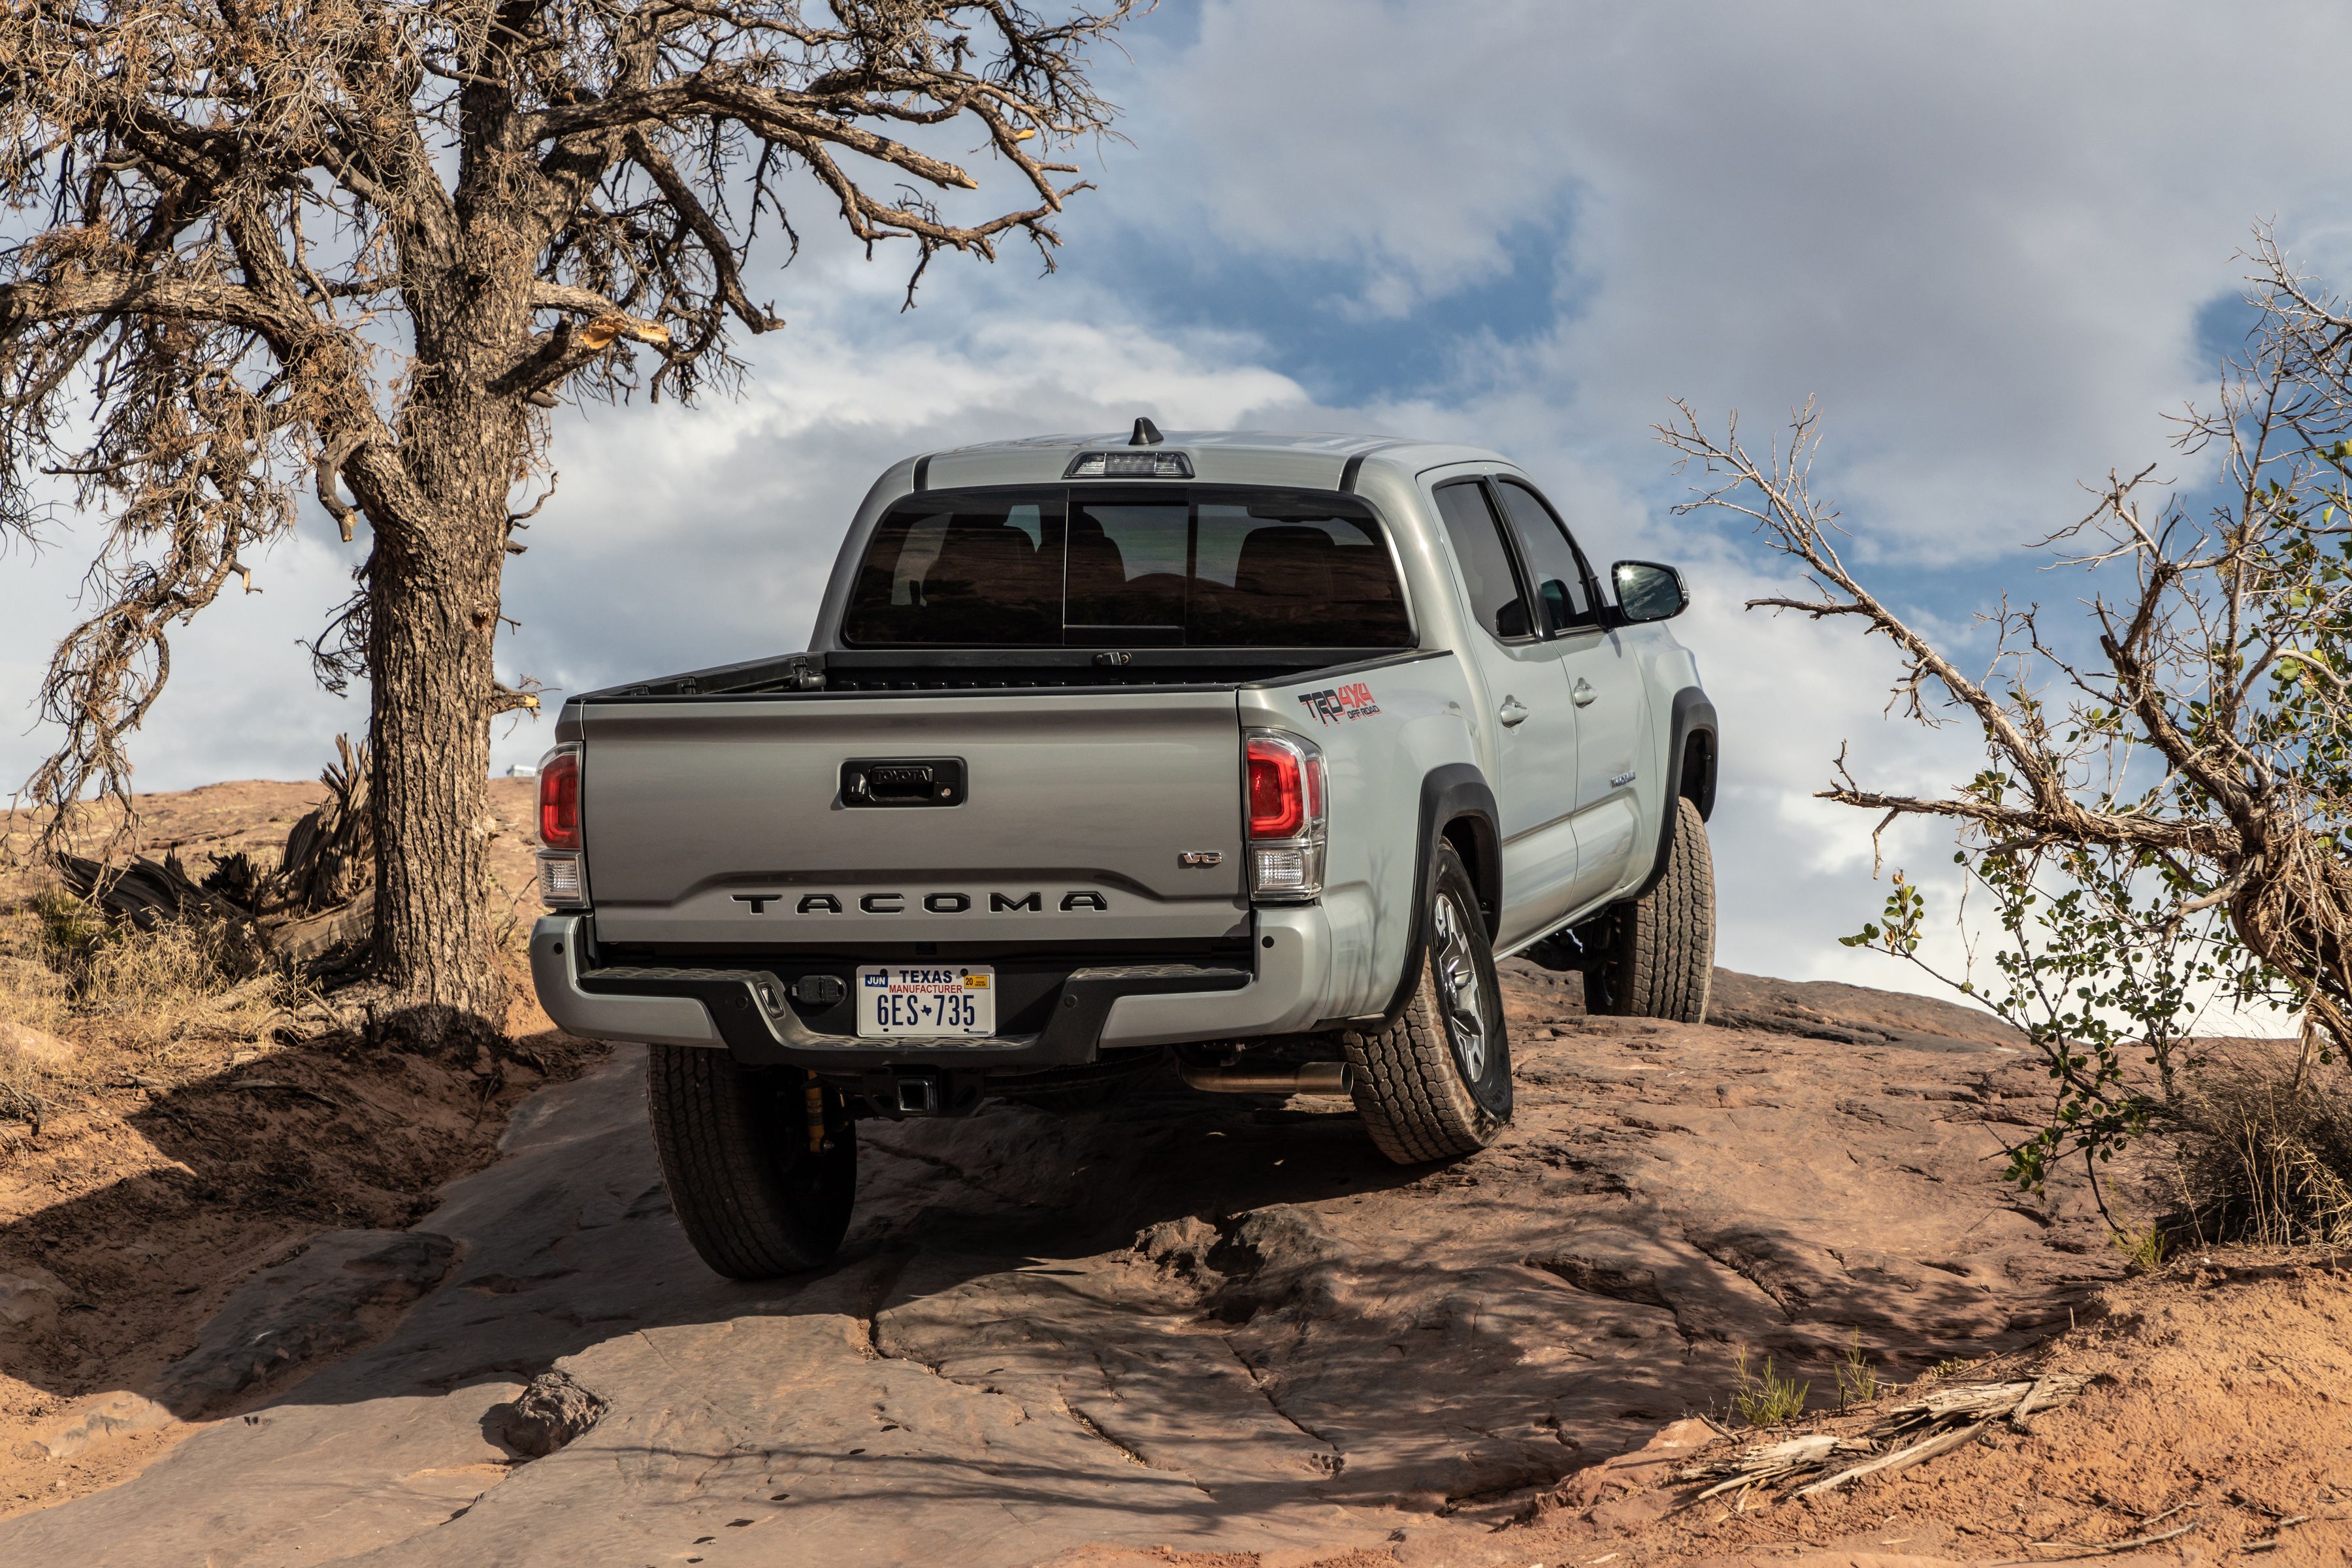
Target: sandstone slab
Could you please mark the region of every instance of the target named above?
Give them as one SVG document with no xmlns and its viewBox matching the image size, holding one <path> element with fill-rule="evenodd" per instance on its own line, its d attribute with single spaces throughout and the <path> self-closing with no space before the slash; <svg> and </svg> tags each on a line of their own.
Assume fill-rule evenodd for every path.
<svg viewBox="0 0 2352 1568">
<path fill-rule="evenodd" d="M 350 1231 L 330 1233 L 314 1240 L 295 1257 L 257 1275 L 236 1292 L 209 1325 L 196 1348 L 163 1370 L 158 1393 L 164 1401 L 185 1416 L 202 1415 L 254 1389 L 372 1337 L 376 1315 L 395 1312 L 419 1298 L 446 1274 L 455 1247 L 448 1237 L 427 1232 Z"/>
</svg>

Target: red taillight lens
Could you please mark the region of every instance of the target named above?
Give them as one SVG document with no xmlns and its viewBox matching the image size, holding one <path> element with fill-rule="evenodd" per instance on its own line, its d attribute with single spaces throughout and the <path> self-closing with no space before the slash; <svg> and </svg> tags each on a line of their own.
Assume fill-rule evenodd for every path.
<svg viewBox="0 0 2352 1568">
<path fill-rule="evenodd" d="M 1270 738 L 1252 737 L 1247 746 L 1247 784 L 1250 837 L 1255 838 L 1290 838 L 1304 832 L 1315 805 L 1310 798 L 1311 773 L 1300 751 Z"/>
<path fill-rule="evenodd" d="M 539 832 L 542 845 L 552 849 L 579 849 L 582 846 L 580 806 L 581 759 L 576 752 L 563 751 L 551 754 L 542 763 L 539 775 Z"/>
</svg>

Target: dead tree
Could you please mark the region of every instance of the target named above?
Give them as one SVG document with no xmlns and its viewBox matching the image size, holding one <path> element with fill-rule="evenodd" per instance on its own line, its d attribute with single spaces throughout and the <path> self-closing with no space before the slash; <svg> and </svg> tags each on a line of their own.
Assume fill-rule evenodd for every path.
<svg viewBox="0 0 2352 1568">
<path fill-rule="evenodd" d="M 98 794 L 130 804 L 125 738 L 149 712 L 170 674 L 170 628 L 207 606 L 296 516 L 298 493 L 310 488 L 349 541 L 364 520 L 369 552 L 313 655 L 331 686 L 366 676 L 378 866 L 374 952 L 391 1005 L 422 1033 L 503 1014 L 484 856 L 490 721 L 537 699 L 494 675 L 502 567 L 523 518 L 509 498 L 546 472 L 546 411 L 569 396 L 694 395 L 740 373 L 732 337 L 784 326 L 755 296 L 752 259 L 797 248 L 783 197 L 800 180 L 868 249 L 902 244 L 913 283 L 941 249 L 993 258 L 1006 240 L 1027 238 L 1051 264 L 1055 216 L 1078 184 L 1052 151 L 1107 127 L 1113 110 L 1089 87 L 1086 50 L 1126 18 L 1134 0 L 1044 17 L 1014 0 L 5 0 L 0 14 L 0 205 L 16 238 L 0 250 L 0 529 L 38 526 L 42 477 L 66 481 L 111 529 L 92 576 L 104 602 L 57 650 L 40 700 L 63 739 L 26 789 L 53 808 Z M 982 204 L 961 158 L 980 153 L 1006 167 L 1019 199 Z"/>
<path fill-rule="evenodd" d="M 2248 298 L 2259 322 L 2225 372 L 2217 401 L 2180 416 L 2177 446 L 2211 476 L 2183 490 L 2155 479 L 2155 465 L 2107 478 L 2089 515 L 2041 542 L 2060 563 L 2085 572 L 2089 637 L 2044 627 L 2032 609 L 1991 616 L 1997 646 L 1982 674 L 1970 674 L 1864 584 L 1836 549 L 1836 512 L 1807 486 L 1820 426 L 1810 403 L 1760 458 L 1741 443 L 1736 419 L 1718 439 L 1684 405 L 1659 437 L 1704 479 L 1690 509 L 1728 509 L 1801 568 L 1812 594 L 1753 601 L 1751 606 L 1852 621 L 1894 645 L 1904 663 L 1893 704 L 1922 722 L 1961 721 L 1981 730 L 1988 766 L 1939 797 L 1891 793 L 1862 784 L 1844 766 L 1822 796 L 1894 819 L 1934 816 L 1957 823 L 1977 883 L 1990 889 L 2009 934 L 2002 967 L 2063 1087 L 2050 1134 L 2017 1173 L 2031 1177 L 2060 1152 L 2112 1147 L 2137 1131 L 2152 1108 L 2111 1060 L 2115 1045 L 2161 1046 L 2200 984 L 2275 996 L 2305 1012 L 2307 1044 L 2352 1047 L 2352 307 L 2312 285 L 2260 231 Z M 1918 896 L 1899 884 L 1886 919 L 1856 941 L 1916 955 Z M 2224 921 L 2220 949 L 2180 958 L 2183 932 L 2215 917 Z M 2052 936 L 2048 948 L 2018 948 L 2035 930 Z"/>
</svg>

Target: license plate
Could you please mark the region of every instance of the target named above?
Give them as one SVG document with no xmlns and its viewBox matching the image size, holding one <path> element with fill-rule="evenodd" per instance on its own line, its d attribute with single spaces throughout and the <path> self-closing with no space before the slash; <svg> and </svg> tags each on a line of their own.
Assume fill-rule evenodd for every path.
<svg viewBox="0 0 2352 1568">
<path fill-rule="evenodd" d="M 995 1034 L 993 969 L 986 965 L 912 966 L 862 966 L 857 973 L 857 1036 L 864 1037 L 961 1036 L 984 1037 Z"/>
</svg>

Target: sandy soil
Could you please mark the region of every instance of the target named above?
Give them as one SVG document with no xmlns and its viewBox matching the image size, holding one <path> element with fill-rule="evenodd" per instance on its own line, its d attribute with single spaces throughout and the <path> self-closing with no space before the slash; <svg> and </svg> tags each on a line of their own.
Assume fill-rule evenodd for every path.
<svg viewBox="0 0 2352 1568">
<path fill-rule="evenodd" d="M 2028 1432 L 1996 1424 L 1981 1440 L 1909 1471 L 1826 1496 L 1775 1501 L 1768 1492 L 1691 1502 L 1695 1490 L 1631 1466 L 1629 1486 L 1591 1470 L 1542 1499 L 1537 1519 L 1502 1532 L 1528 1562 L 1616 1563 L 1639 1568 L 1757 1562 L 1892 1562 L 2239 1561 L 2318 1565 L 2352 1562 L 2352 1277 L 2326 1258 L 2205 1254 L 2104 1289 L 2080 1309 L 2078 1326 L 2021 1356 L 1950 1373 L 1950 1382 L 2073 1373 L 2092 1380 L 2083 1394 L 2032 1419 Z M 1676 1465 L 1736 1451 L 1764 1437 L 1703 1434 L 1706 1446 L 1675 1447 Z M 1768 1436 L 1859 1429 L 1870 1418 L 1800 1422 Z"/>
</svg>

